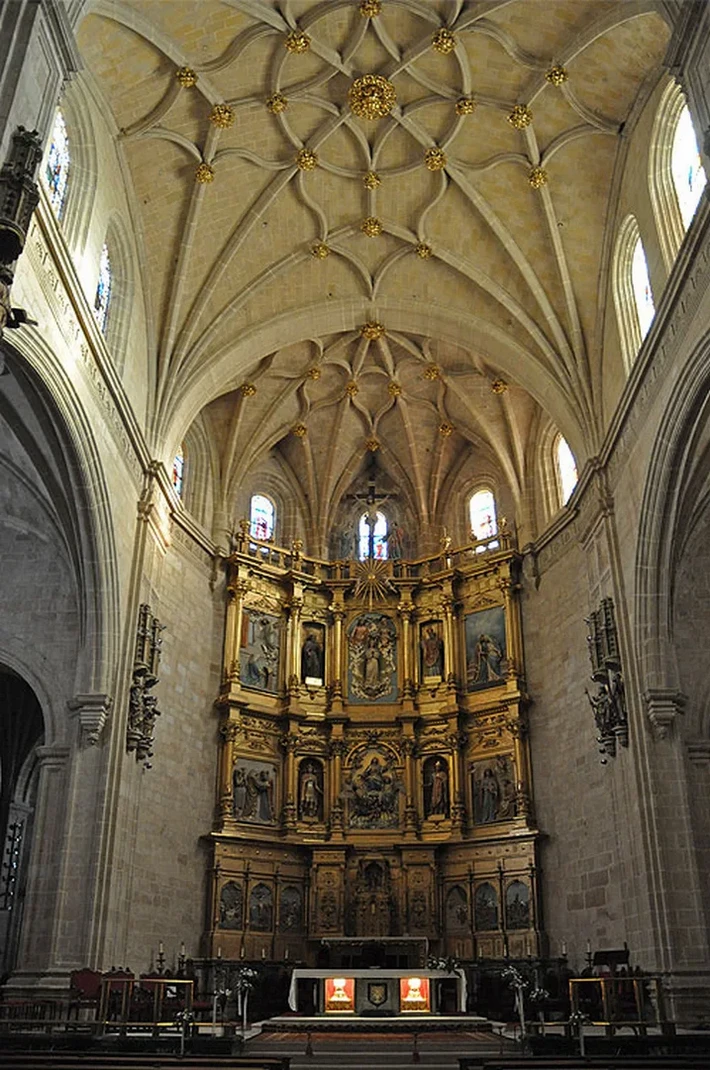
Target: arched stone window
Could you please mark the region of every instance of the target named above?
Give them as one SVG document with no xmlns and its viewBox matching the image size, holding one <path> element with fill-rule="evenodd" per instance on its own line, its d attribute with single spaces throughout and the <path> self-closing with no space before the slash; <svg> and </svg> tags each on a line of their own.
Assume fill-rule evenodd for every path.
<svg viewBox="0 0 710 1070">
<path fill-rule="evenodd" d="M 385 560 L 388 556 L 388 523 L 385 514 L 379 511 L 375 515 L 375 524 L 368 522 L 371 516 L 367 513 L 363 513 L 358 523 L 358 555 L 360 560 L 365 560 L 371 557 L 378 560 Z"/>
<path fill-rule="evenodd" d="M 62 111 L 58 109 L 56 115 L 47 153 L 45 159 L 43 178 L 49 197 L 50 202 L 57 216 L 61 221 L 64 210 L 71 163 L 69 144 L 65 121 Z"/>
<path fill-rule="evenodd" d="M 648 271 L 647 262 L 636 219 L 630 214 L 623 222 L 618 235 L 612 268 L 613 292 L 623 358 L 628 373 L 655 315 L 655 309 Z"/>
<path fill-rule="evenodd" d="M 649 187 L 660 244 L 666 269 L 670 270 L 696 209 L 707 180 L 698 149 L 697 139 L 688 107 L 681 88 L 671 81 L 663 94 L 655 117 L 649 154 Z"/>
<path fill-rule="evenodd" d="M 182 497 L 183 490 L 184 470 L 184 451 L 182 445 L 173 459 L 172 473 L 171 476 L 173 486 L 178 497 Z"/>
<path fill-rule="evenodd" d="M 469 514 L 471 534 L 474 541 L 489 539 L 494 540 L 486 547 L 482 546 L 478 548 L 479 552 L 487 548 L 495 548 L 499 545 L 495 537 L 498 532 L 498 527 L 495 498 L 491 489 L 486 487 L 476 491 L 469 500 Z"/>
<path fill-rule="evenodd" d="M 108 246 L 105 242 L 101 251 L 99 262 L 99 270 L 96 291 L 93 304 L 93 311 L 101 332 L 106 336 L 112 292 L 112 270 Z"/>
<path fill-rule="evenodd" d="M 631 269 L 632 286 L 639 323 L 641 337 L 642 341 L 648 332 L 655 315 L 655 311 L 646 257 L 642 242 L 639 236 L 633 251 Z"/>
<path fill-rule="evenodd" d="M 276 514 L 275 506 L 272 500 L 262 493 L 252 494 L 250 505 L 250 530 L 252 537 L 263 540 L 271 539 L 274 535 Z"/>
<path fill-rule="evenodd" d="M 575 459 L 568 444 L 562 435 L 558 435 L 555 444 L 555 463 L 560 501 L 560 505 L 565 505 L 569 499 L 578 481 L 578 474 Z"/>
<path fill-rule="evenodd" d="M 685 229 L 689 228 L 707 180 L 701 160 L 696 137 L 688 107 L 684 105 L 676 125 L 671 156 L 671 171 L 681 216 Z"/>
</svg>

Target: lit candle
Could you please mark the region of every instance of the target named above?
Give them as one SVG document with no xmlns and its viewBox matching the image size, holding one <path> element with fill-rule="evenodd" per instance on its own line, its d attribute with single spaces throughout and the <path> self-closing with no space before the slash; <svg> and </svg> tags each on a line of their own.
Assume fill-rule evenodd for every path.
<svg viewBox="0 0 710 1070">
<path fill-rule="evenodd" d="M 288 960 L 289 958 L 289 949 L 290 948 L 286 947 L 285 952 L 285 959 Z"/>
<path fill-rule="evenodd" d="M 159 942 L 159 954 L 163 955 L 164 951 L 164 945 L 162 940 L 160 941 Z"/>
<path fill-rule="evenodd" d="M 587 954 L 591 954 L 591 940 L 587 938 L 586 947 Z"/>
<path fill-rule="evenodd" d="M 263 959 L 267 958 L 266 957 L 266 949 L 263 947 L 262 946 L 261 957 Z"/>
<path fill-rule="evenodd" d="M 562 942 L 561 949 L 561 953 L 563 957 L 567 957 L 567 943 L 564 939 Z"/>
<path fill-rule="evenodd" d="M 221 946 L 218 946 L 217 953 L 217 958 L 220 959 L 221 959 L 222 955 L 222 951 Z"/>
<path fill-rule="evenodd" d="M 245 949 L 243 945 L 241 946 L 240 957 L 243 958 L 245 957 Z"/>
<path fill-rule="evenodd" d="M 181 957 L 185 957 L 186 951 L 186 947 L 184 941 L 181 944 L 180 951 Z"/>
</svg>

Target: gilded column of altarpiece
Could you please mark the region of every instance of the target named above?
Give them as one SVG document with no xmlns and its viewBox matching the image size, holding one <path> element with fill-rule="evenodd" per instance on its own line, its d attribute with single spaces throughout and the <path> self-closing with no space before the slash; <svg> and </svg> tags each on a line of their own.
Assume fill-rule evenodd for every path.
<svg viewBox="0 0 710 1070">
<path fill-rule="evenodd" d="M 226 565 L 227 581 L 223 681 L 219 699 L 221 748 L 213 845 L 211 915 L 204 952 L 211 956 L 312 960 L 322 938 L 428 937 L 431 951 L 464 959 L 536 956 L 544 951 L 536 865 L 537 830 L 534 818 L 519 603 L 519 558 L 505 533 L 492 547 L 475 545 L 416 562 L 322 562 L 242 536 Z"/>
</svg>

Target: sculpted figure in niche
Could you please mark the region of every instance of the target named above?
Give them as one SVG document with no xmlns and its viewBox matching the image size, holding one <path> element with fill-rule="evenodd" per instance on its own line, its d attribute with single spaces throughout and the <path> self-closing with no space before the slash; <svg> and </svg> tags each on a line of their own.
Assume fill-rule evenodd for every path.
<svg viewBox="0 0 710 1070">
<path fill-rule="evenodd" d="M 301 656 L 301 677 L 303 682 L 307 684 L 322 685 L 324 678 L 324 652 L 322 634 L 322 630 L 314 627 L 309 627 L 306 632 L 306 636 L 302 645 Z"/>
<path fill-rule="evenodd" d="M 384 615 L 374 613 L 361 615 L 354 623 L 349 636 L 349 664 L 351 700 L 376 701 L 395 697 L 396 683 L 392 676 L 396 673 L 396 633 L 392 621 Z"/>
<path fill-rule="evenodd" d="M 437 816 L 447 817 L 449 813 L 449 786 L 448 767 L 445 760 L 437 756 L 426 760 L 424 767 L 425 804 L 425 817 Z"/>
<path fill-rule="evenodd" d="M 440 634 L 441 626 L 439 622 L 432 622 L 423 626 L 421 642 L 422 666 L 422 677 L 426 683 L 426 677 L 441 678 L 443 674 L 443 641 Z"/>
<path fill-rule="evenodd" d="M 268 932 L 272 930 L 273 924 L 273 895 L 271 890 L 267 885 L 259 883 L 250 894 L 249 911 L 249 926 L 251 930 L 256 931 Z"/>
<path fill-rule="evenodd" d="M 486 882 L 476 888 L 474 899 L 474 922 L 476 930 L 494 930 L 498 928 L 498 903 L 496 891 L 490 883 Z"/>
<path fill-rule="evenodd" d="M 383 541 L 388 543 L 389 555 L 393 560 L 401 560 L 403 554 L 404 538 L 405 536 L 404 531 L 395 520 L 390 527 L 386 535 L 383 536 Z"/>
<path fill-rule="evenodd" d="M 475 824 L 485 824 L 514 818 L 516 814 L 515 779 L 511 755 L 499 755 L 494 759 L 474 763 L 472 784 L 474 813 Z"/>
<path fill-rule="evenodd" d="M 243 902 L 243 892 L 241 886 L 230 880 L 222 888 L 220 895 L 220 914 L 219 927 L 223 929 L 242 929 Z"/>
<path fill-rule="evenodd" d="M 240 759 L 234 770 L 233 777 L 233 797 L 234 815 L 237 820 L 265 824 L 273 824 L 276 819 L 274 795 L 275 783 L 275 768 L 262 762 L 251 762 Z"/>
<path fill-rule="evenodd" d="M 373 828 L 396 827 L 399 816 L 399 796 L 403 787 L 391 765 L 392 761 L 379 754 L 365 751 L 353 765 L 351 773 L 346 780 L 344 794 L 349 801 L 349 817 L 351 826 L 358 828 Z"/>
<path fill-rule="evenodd" d="M 521 881 L 516 880 L 509 885 L 506 891 L 506 920 L 508 929 L 523 929 L 530 926 L 530 898 L 528 886 Z"/>
<path fill-rule="evenodd" d="M 323 775 L 320 763 L 313 761 L 303 761 L 299 769 L 299 815 L 303 820 L 310 821 L 322 820 L 323 812 Z"/>
</svg>

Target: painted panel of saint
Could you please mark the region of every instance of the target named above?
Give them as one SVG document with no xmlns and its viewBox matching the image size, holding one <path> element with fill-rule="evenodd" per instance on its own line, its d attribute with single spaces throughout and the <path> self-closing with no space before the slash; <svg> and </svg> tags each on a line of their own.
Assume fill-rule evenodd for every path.
<svg viewBox="0 0 710 1070">
<path fill-rule="evenodd" d="M 527 929 L 530 925 L 530 895 L 528 885 L 521 881 L 515 880 L 508 885 L 505 895 L 506 903 L 506 925 L 509 930 L 518 929 Z"/>
<path fill-rule="evenodd" d="M 287 886 L 281 891 L 279 913 L 279 927 L 282 932 L 301 932 L 303 921 L 303 900 L 301 890 L 294 886 Z"/>
<path fill-rule="evenodd" d="M 474 894 L 474 924 L 477 931 L 495 930 L 499 928 L 498 917 L 498 899 L 496 889 L 488 882 L 484 882 L 477 887 Z"/>
<path fill-rule="evenodd" d="M 369 829 L 398 827 L 399 821 L 399 799 L 403 789 L 403 785 L 397 774 L 392 755 L 383 748 L 366 745 L 357 749 L 351 760 L 345 781 L 344 793 L 348 803 L 348 818 L 350 827 Z"/>
<path fill-rule="evenodd" d="M 233 881 L 228 881 L 223 886 L 220 894 L 219 927 L 223 929 L 233 929 L 240 930 L 243 925 L 243 890 L 241 885 Z"/>
<path fill-rule="evenodd" d="M 263 883 L 259 883 L 253 889 L 249 898 L 249 927 L 252 931 L 269 932 L 273 930 L 273 893 L 271 888 Z"/>
<path fill-rule="evenodd" d="M 235 764 L 233 775 L 233 798 L 234 816 L 236 820 L 258 824 L 273 825 L 277 822 L 276 801 L 276 787 L 277 769 L 272 763 L 248 760 L 239 758 Z"/>
<path fill-rule="evenodd" d="M 505 621 L 505 609 L 501 606 L 466 615 L 465 620 L 465 637 L 467 684 L 468 691 L 474 691 L 504 683 L 507 670 Z"/>
<path fill-rule="evenodd" d="M 277 616 L 252 609 L 244 609 L 242 620 L 242 632 L 239 656 L 240 660 L 240 682 L 247 687 L 271 693 L 277 693 L 279 689 L 280 635 L 283 621 Z"/>
<path fill-rule="evenodd" d="M 448 764 L 445 758 L 435 755 L 426 759 L 423 766 L 424 804 L 424 811 L 425 817 L 449 817 L 449 783 Z"/>
<path fill-rule="evenodd" d="M 298 804 L 299 818 L 304 821 L 316 823 L 323 820 L 323 801 L 324 797 L 323 780 L 323 767 L 321 762 L 316 759 L 307 758 L 301 761 L 299 768 L 299 779 Z"/>
<path fill-rule="evenodd" d="M 420 628 L 421 676 L 424 686 L 427 682 L 440 680 L 443 676 L 444 668 L 444 658 L 443 627 L 441 622 L 433 620 L 423 623 Z"/>
<path fill-rule="evenodd" d="M 484 824 L 513 819 L 516 815 L 516 802 L 515 779 L 512 759 L 510 755 L 499 755 L 493 758 L 475 762 L 472 766 L 472 791 L 474 824 Z"/>
<path fill-rule="evenodd" d="M 448 893 L 446 899 L 446 926 L 447 932 L 461 932 L 469 928 L 468 897 L 465 889 L 456 884 Z"/>
<path fill-rule="evenodd" d="M 387 615 L 376 613 L 364 613 L 352 622 L 349 631 L 348 681 L 349 700 L 354 703 L 375 703 L 394 702 L 397 697 L 397 664 L 396 629 L 392 620 Z"/>
<path fill-rule="evenodd" d="M 325 626 L 315 622 L 307 622 L 302 625 L 301 666 L 301 681 L 307 686 L 320 688 L 324 683 L 325 647 Z"/>
</svg>

